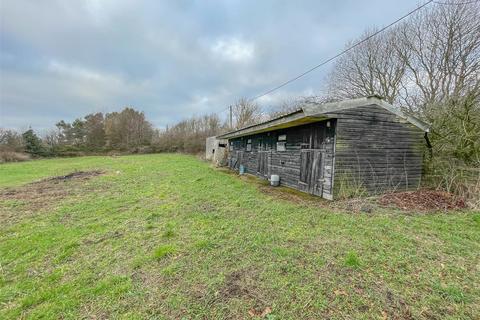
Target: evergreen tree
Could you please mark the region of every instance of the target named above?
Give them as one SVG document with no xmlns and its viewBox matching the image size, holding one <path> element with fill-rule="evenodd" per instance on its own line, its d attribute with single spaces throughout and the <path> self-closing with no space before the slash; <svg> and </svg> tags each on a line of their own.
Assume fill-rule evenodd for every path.
<svg viewBox="0 0 480 320">
<path fill-rule="evenodd" d="M 25 132 L 22 135 L 24 141 L 25 147 L 25 152 L 35 156 L 44 156 L 45 154 L 45 150 L 43 146 L 42 142 L 32 129 L 30 129 Z"/>
</svg>

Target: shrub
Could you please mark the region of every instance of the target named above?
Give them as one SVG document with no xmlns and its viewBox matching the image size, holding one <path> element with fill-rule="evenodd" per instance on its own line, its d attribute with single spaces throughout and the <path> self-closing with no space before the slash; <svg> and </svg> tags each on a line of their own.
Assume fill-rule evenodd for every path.
<svg viewBox="0 0 480 320">
<path fill-rule="evenodd" d="M 338 172 L 338 177 L 336 180 L 335 190 L 338 199 L 342 199 L 363 197 L 367 195 L 368 191 L 362 183 L 360 174 L 358 174 L 351 172 Z"/>
<path fill-rule="evenodd" d="M 428 114 L 428 120 L 431 124 L 431 130 L 430 137 L 433 148 L 434 157 L 441 157 L 440 161 L 444 161 L 444 158 L 451 157 L 457 159 L 467 166 L 480 167 L 480 93 L 472 91 L 461 97 L 453 97 L 442 103 L 434 104 L 430 107 L 431 111 Z M 437 159 L 432 159 L 435 163 Z"/>
<path fill-rule="evenodd" d="M 439 190 L 443 190 L 465 199 L 469 207 L 476 209 L 480 209 L 480 168 L 468 166 L 462 161 L 454 158 L 435 158 L 425 164 L 425 173 L 423 183 L 425 186 Z"/>
<path fill-rule="evenodd" d="M 18 162 L 30 160 L 30 156 L 27 154 L 18 152 L 10 151 L 0 151 L 0 163 L 9 162 Z"/>
</svg>

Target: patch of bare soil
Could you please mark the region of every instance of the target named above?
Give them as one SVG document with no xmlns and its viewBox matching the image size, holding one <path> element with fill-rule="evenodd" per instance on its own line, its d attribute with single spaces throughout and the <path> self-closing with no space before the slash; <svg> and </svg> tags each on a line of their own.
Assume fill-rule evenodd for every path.
<svg viewBox="0 0 480 320">
<path fill-rule="evenodd" d="M 247 313 L 252 317 L 258 317 L 263 318 L 272 311 L 266 302 L 262 297 L 261 290 L 258 286 L 259 280 L 254 270 L 248 269 L 241 269 L 228 274 L 223 284 L 217 294 L 217 299 L 225 301 L 232 299 L 239 299 L 248 300 L 251 307 Z"/>
<path fill-rule="evenodd" d="M 219 293 L 219 298 L 227 300 L 231 298 L 235 298 L 246 297 L 255 298 L 256 285 L 255 284 L 255 277 L 252 276 L 248 270 L 241 270 L 230 273 L 225 279 L 224 285 L 220 288 Z"/>
<path fill-rule="evenodd" d="M 365 273 L 359 272 L 352 272 L 349 268 L 330 262 L 320 268 L 318 277 L 323 284 L 326 295 L 329 301 L 328 305 L 323 312 L 323 318 L 329 319 L 338 315 L 338 299 L 357 301 L 361 303 L 357 307 L 360 312 L 366 315 L 373 315 L 379 311 L 374 310 L 381 306 L 381 319 L 409 320 L 413 318 L 409 305 L 411 302 L 407 301 L 400 293 L 393 290 L 381 279 L 370 279 Z"/>
<path fill-rule="evenodd" d="M 380 197 L 378 201 L 381 205 L 388 206 L 394 206 L 400 209 L 405 210 L 431 211 L 440 210 L 453 210 L 466 208 L 466 204 L 465 200 L 447 192 L 434 190 L 416 190 L 418 191 L 399 192 L 386 194 Z"/>
<path fill-rule="evenodd" d="M 213 212 L 217 210 L 217 206 L 215 204 L 206 202 L 202 202 L 195 207 L 195 210 L 200 213 L 204 213 L 204 214 Z"/>
<path fill-rule="evenodd" d="M 102 236 L 98 238 L 88 239 L 86 239 L 82 242 L 88 245 L 101 243 L 101 242 L 112 239 L 121 238 L 123 235 L 123 233 L 119 231 L 114 231 L 116 232 L 109 232 Z"/>
<path fill-rule="evenodd" d="M 104 172 L 100 170 L 94 170 L 90 171 L 76 171 L 63 176 L 57 176 L 44 179 L 37 182 L 32 183 L 32 184 L 36 184 L 44 182 L 52 181 L 53 182 L 63 182 L 72 179 L 80 179 L 84 180 L 93 177 L 104 174 Z"/>
<path fill-rule="evenodd" d="M 273 311 L 264 298 L 264 293 L 261 287 L 261 280 L 259 279 L 257 271 L 253 268 L 246 268 L 234 271 L 226 275 L 222 285 L 218 289 L 213 292 L 209 292 L 207 286 L 198 284 L 189 291 L 191 295 L 195 300 L 200 301 L 205 304 L 230 303 L 231 300 L 242 300 L 245 304 L 249 306 L 248 310 L 242 311 L 238 313 L 239 310 L 234 311 L 226 318 L 231 319 L 245 318 L 247 315 L 254 318 L 264 318 Z"/>
<path fill-rule="evenodd" d="M 0 210 L 0 221 L 12 223 L 17 220 L 22 216 L 34 213 L 46 208 L 54 206 L 61 200 L 73 194 L 78 193 L 82 186 L 82 183 L 91 178 L 105 173 L 103 171 L 95 170 L 93 171 L 78 171 L 62 176 L 51 177 L 38 181 L 30 183 L 20 187 L 0 190 L 0 200 L 13 201 L 18 202 L 20 206 L 16 209 Z"/>
</svg>

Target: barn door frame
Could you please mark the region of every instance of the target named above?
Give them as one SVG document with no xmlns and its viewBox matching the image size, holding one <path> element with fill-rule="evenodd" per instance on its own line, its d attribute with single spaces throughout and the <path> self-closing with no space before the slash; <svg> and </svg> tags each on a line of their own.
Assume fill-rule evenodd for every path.
<svg viewBox="0 0 480 320">
<path fill-rule="evenodd" d="M 232 163 L 230 167 L 235 170 L 239 170 L 241 164 L 242 164 L 244 156 L 244 151 L 240 150 L 234 151 L 235 153 L 235 157 L 231 159 L 232 161 Z"/>
<path fill-rule="evenodd" d="M 267 177 L 269 172 L 269 159 L 268 154 L 269 156 L 269 151 L 258 151 L 257 156 L 257 174 L 258 174 L 264 177 Z"/>
<path fill-rule="evenodd" d="M 260 136 L 259 139 L 257 151 L 257 175 L 262 176 L 260 177 L 268 178 L 270 171 L 270 166 L 271 154 L 272 144 L 271 137 L 264 135 L 266 136 Z"/>
<path fill-rule="evenodd" d="M 302 149 L 300 156 L 300 175 L 299 184 L 305 192 L 319 196 L 322 196 L 323 191 L 324 175 L 325 151 L 324 149 Z"/>
</svg>

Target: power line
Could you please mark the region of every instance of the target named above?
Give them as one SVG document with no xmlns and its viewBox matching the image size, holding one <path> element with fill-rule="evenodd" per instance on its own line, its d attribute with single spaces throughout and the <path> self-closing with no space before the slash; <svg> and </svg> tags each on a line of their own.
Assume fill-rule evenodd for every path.
<svg viewBox="0 0 480 320">
<path fill-rule="evenodd" d="M 432 1 L 436 4 L 443 5 L 466 5 L 476 3 L 480 1 L 478 0 L 472 0 L 474 1 L 460 2 L 446 2 Z"/>
<path fill-rule="evenodd" d="M 419 6 L 413 10 L 402 16 L 391 23 L 365 38 L 337 54 L 329 58 L 317 65 L 311 68 L 291 79 L 284 82 L 277 86 L 247 100 L 247 101 L 252 102 L 277 90 L 301 78 L 328 63 L 358 46 L 362 44 L 406 18 L 416 12 L 420 10 L 428 5 L 432 2 L 439 5 L 466 5 L 475 3 L 480 2 L 480 0 L 475 0 L 464 2 L 458 3 L 450 2 L 441 2 L 433 0 L 430 0 L 423 4 Z M 228 110 L 231 112 L 231 106 L 229 106 L 224 109 L 218 112 L 218 114 Z"/>
<path fill-rule="evenodd" d="M 248 99 L 248 101 L 254 101 L 275 91 L 299 79 L 335 59 L 351 50 L 372 38 L 404 19 L 419 10 L 435 1 L 433 0 L 429 0 L 429 1 L 409 12 L 401 17 L 397 19 L 393 22 L 382 28 L 371 35 L 349 47 L 332 57 L 311 68 L 295 77 L 273 88 L 268 90 L 261 94 Z"/>
</svg>

